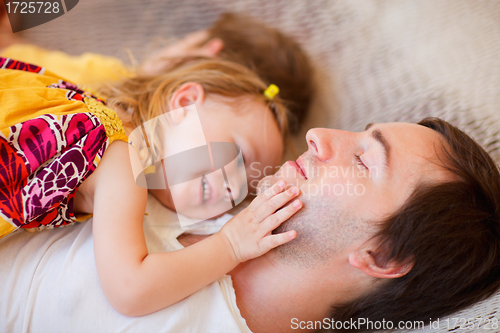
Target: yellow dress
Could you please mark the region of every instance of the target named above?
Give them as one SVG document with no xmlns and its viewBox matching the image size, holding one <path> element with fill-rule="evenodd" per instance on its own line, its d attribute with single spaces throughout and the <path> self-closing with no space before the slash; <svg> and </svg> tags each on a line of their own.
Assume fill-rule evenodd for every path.
<svg viewBox="0 0 500 333">
<path fill-rule="evenodd" d="M 51 228 L 76 222 L 73 206 L 74 195 L 81 184 L 96 168 L 106 149 L 115 140 L 128 141 L 122 123 L 114 111 L 106 107 L 103 100 L 83 90 L 42 67 L 25 63 L 7 58 L 0 58 L 0 237 L 6 235 L 19 228 L 31 228 L 43 226 Z"/>
</svg>

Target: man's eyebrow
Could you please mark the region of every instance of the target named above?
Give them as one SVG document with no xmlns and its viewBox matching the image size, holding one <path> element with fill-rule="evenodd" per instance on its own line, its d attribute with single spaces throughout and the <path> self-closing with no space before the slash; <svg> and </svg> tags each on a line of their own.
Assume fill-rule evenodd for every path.
<svg viewBox="0 0 500 333">
<path fill-rule="evenodd" d="M 371 136 L 383 146 L 384 150 L 385 159 L 385 163 L 386 167 L 388 166 L 389 162 L 391 147 L 387 140 L 385 138 L 382 134 L 382 132 L 378 129 L 376 129 L 372 131 Z M 369 130 L 371 127 L 375 125 L 376 124 L 372 122 L 368 124 L 367 124 L 365 128 L 365 131 Z"/>
<path fill-rule="evenodd" d="M 378 129 L 376 129 L 372 131 L 371 136 L 382 145 L 384 149 L 385 161 L 385 165 L 388 166 L 389 164 L 391 147 L 387 140 L 386 139 L 382 134 L 382 132 Z M 367 126 L 368 128 L 372 126 L 373 124 L 372 122 L 369 127 Z"/>
</svg>

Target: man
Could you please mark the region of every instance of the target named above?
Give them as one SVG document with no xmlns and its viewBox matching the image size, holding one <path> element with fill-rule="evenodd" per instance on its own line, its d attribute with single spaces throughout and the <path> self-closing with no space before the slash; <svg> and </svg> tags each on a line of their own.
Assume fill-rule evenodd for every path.
<svg viewBox="0 0 500 333">
<path fill-rule="evenodd" d="M 301 188 L 304 208 L 276 231 L 291 229 L 297 230 L 297 239 L 262 256 L 241 264 L 228 275 L 171 307 L 141 318 L 129 318 L 118 315 L 106 301 L 98 285 L 92 251 L 91 224 L 42 233 L 32 238 L 27 234 L 18 234 L 0 241 L 0 265 L 12 268 L 0 272 L 0 281 L 10 281 L 0 291 L 3 301 L 0 310 L 4 315 L 7 331 L 23 327 L 33 327 L 48 331 L 68 327 L 75 331 L 113 331 L 126 328 L 130 330 L 229 332 L 291 332 L 301 328 L 319 329 L 301 323 L 330 320 L 345 321 L 350 318 L 364 318 L 372 321 L 391 321 L 395 329 L 401 320 L 427 320 L 447 314 L 490 295 L 499 285 L 498 257 L 500 245 L 497 208 L 500 191 L 500 175 L 496 166 L 482 149 L 463 133 L 441 120 L 429 119 L 418 124 L 374 124 L 361 134 L 323 129 L 311 129 L 306 136 L 309 148 L 296 162 L 286 162 L 276 175 L 265 178 L 261 184 L 263 189 L 281 178 Z M 153 201 L 146 217 L 145 232 L 151 252 L 178 249 L 180 245 L 177 240 L 187 246 L 195 236 L 178 237 L 185 231 L 172 224 L 164 224 L 161 219 L 166 210 Z M 201 225 L 190 233 L 212 234 L 218 227 L 217 222 Z M 29 256 L 30 266 L 19 263 Z M 341 328 L 361 328 L 345 325 Z"/>
<path fill-rule="evenodd" d="M 281 179 L 301 187 L 304 208 L 276 230 L 297 230 L 297 239 L 274 250 L 269 254 L 238 266 L 232 274 L 239 307 L 250 328 L 257 332 L 291 332 L 290 319 L 295 318 L 299 321 L 322 320 L 331 316 L 338 321 L 362 319 L 374 322 L 392 321 L 393 329 L 404 320 L 424 321 L 446 315 L 491 295 L 500 285 L 500 228 L 499 221 L 500 175 L 497 167 L 485 151 L 461 131 L 439 119 L 425 119 L 417 125 L 397 123 L 369 125 L 364 133 L 351 133 L 325 129 L 311 129 L 306 137 L 309 148 L 296 162 L 286 162 L 277 174 L 262 180 L 264 188 Z M 336 327 L 374 330 L 373 326 L 351 325 Z M 360 173 L 348 170 L 359 166 Z"/>
<path fill-rule="evenodd" d="M 428 321 L 460 309 L 492 294 L 500 284 L 500 268 L 497 261 L 500 251 L 499 219 L 500 175 L 495 164 L 483 149 L 461 131 L 439 119 L 426 119 L 418 124 L 370 124 L 364 133 L 351 133 L 328 129 L 311 129 L 306 136 L 309 149 L 295 162 L 286 162 L 276 175 L 262 179 L 260 186 L 262 190 L 281 179 L 301 189 L 304 208 L 279 227 L 276 231 L 297 230 L 297 238 L 265 255 L 240 265 L 231 273 L 236 293 L 238 306 L 249 327 L 256 332 L 285 332 L 307 326 L 307 322 L 322 321 L 324 326 L 373 330 L 385 321 L 385 328 L 395 328 L 407 321 Z M 347 325 L 335 326 L 324 318 L 331 318 Z M 359 319 L 370 320 L 372 325 L 357 325 Z"/>
</svg>

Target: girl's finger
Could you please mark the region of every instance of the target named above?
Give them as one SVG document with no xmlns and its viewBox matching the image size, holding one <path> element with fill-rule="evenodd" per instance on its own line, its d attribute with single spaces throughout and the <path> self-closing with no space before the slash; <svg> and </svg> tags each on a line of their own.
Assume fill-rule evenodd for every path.
<svg viewBox="0 0 500 333">
<path fill-rule="evenodd" d="M 285 189 L 286 185 L 285 181 L 281 180 L 280 181 L 264 191 L 264 192 L 260 194 L 252 201 L 248 207 L 249 211 L 255 211 L 264 203 L 277 194 L 281 192 Z"/>
<path fill-rule="evenodd" d="M 280 224 L 287 220 L 299 210 L 302 208 L 302 202 L 297 199 L 289 205 L 268 217 L 262 223 L 263 230 L 262 231 L 266 234 L 277 228 Z"/>
<path fill-rule="evenodd" d="M 292 240 L 296 237 L 296 232 L 295 230 L 291 230 L 283 233 L 270 235 L 262 239 L 260 243 L 260 248 L 263 254 L 274 248 L 278 246 L 286 243 Z"/>
<path fill-rule="evenodd" d="M 295 197 L 299 195 L 300 191 L 297 187 L 292 187 L 287 190 L 274 196 L 261 205 L 255 212 L 255 222 L 261 222 L 269 216 L 274 213 L 280 208 L 284 206 L 284 205 Z"/>
<path fill-rule="evenodd" d="M 191 47 L 196 47 L 207 41 L 209 39 L 209 35 L 208 31 L 204 30 L 200 30 L 202 31 L 198 31 L 188 34 L 183 40 L 183 42 L 186 46 Z"/>
</svg>

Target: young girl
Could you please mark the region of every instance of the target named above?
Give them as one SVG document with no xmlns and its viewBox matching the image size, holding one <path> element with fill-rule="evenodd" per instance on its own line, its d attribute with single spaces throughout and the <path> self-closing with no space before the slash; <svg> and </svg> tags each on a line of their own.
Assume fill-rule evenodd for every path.
<svg viewBox="0 0 500 333">
<path fill-rule="evenodd" d="M 271 236 L 271 231 L 301 208 L 301 202 L 293 199 L 300 193 L 295 187 L 285 191 L 286 184 L 279 183 L 260 195 L 245 209 L 226 224 L 221 231 L 197 244 L 176 252 L 148 254 L 142 227 L 146 203 L 147 190 L 136 185 L 130 160 L 127 130 L 164 112 L 195 104 L 208 141 L 224 141 L 238 144 L 248 161 L 271 165 L 276 162 L 282 147 L 279 123 L 275 121 L 268 101 L 262 94 L 266 87 L 252 72 L 239 65 L 220 60 L 197 60 L 182 64 L 160 77 L 136 78 L 110 93 L 110 103 L 130 127 L 124 128 L 116 112 L 104 106 L 102 100 L 87 93 L 42 68 L 0 57 L 0 97 L 2 101 L 2 112 L 0 118 L 0 235 L 5 235 L 17 229 L 44 226 L 54 227 L 72 223 L 83 213 L 93 213 L 93 232 L 97 269 L 102 288 L 110 303 L 121 313 L 135 316 L 153 312 L 179 301 L 233 269 L 238 263 L 261 255 L 295 237 L 294 231 Z M 277 119 L 283 112 L 278 99 L 272 102 Z M 161 198 L 165 191 L 159 190 L 154 194 Z"/>
</svg>

